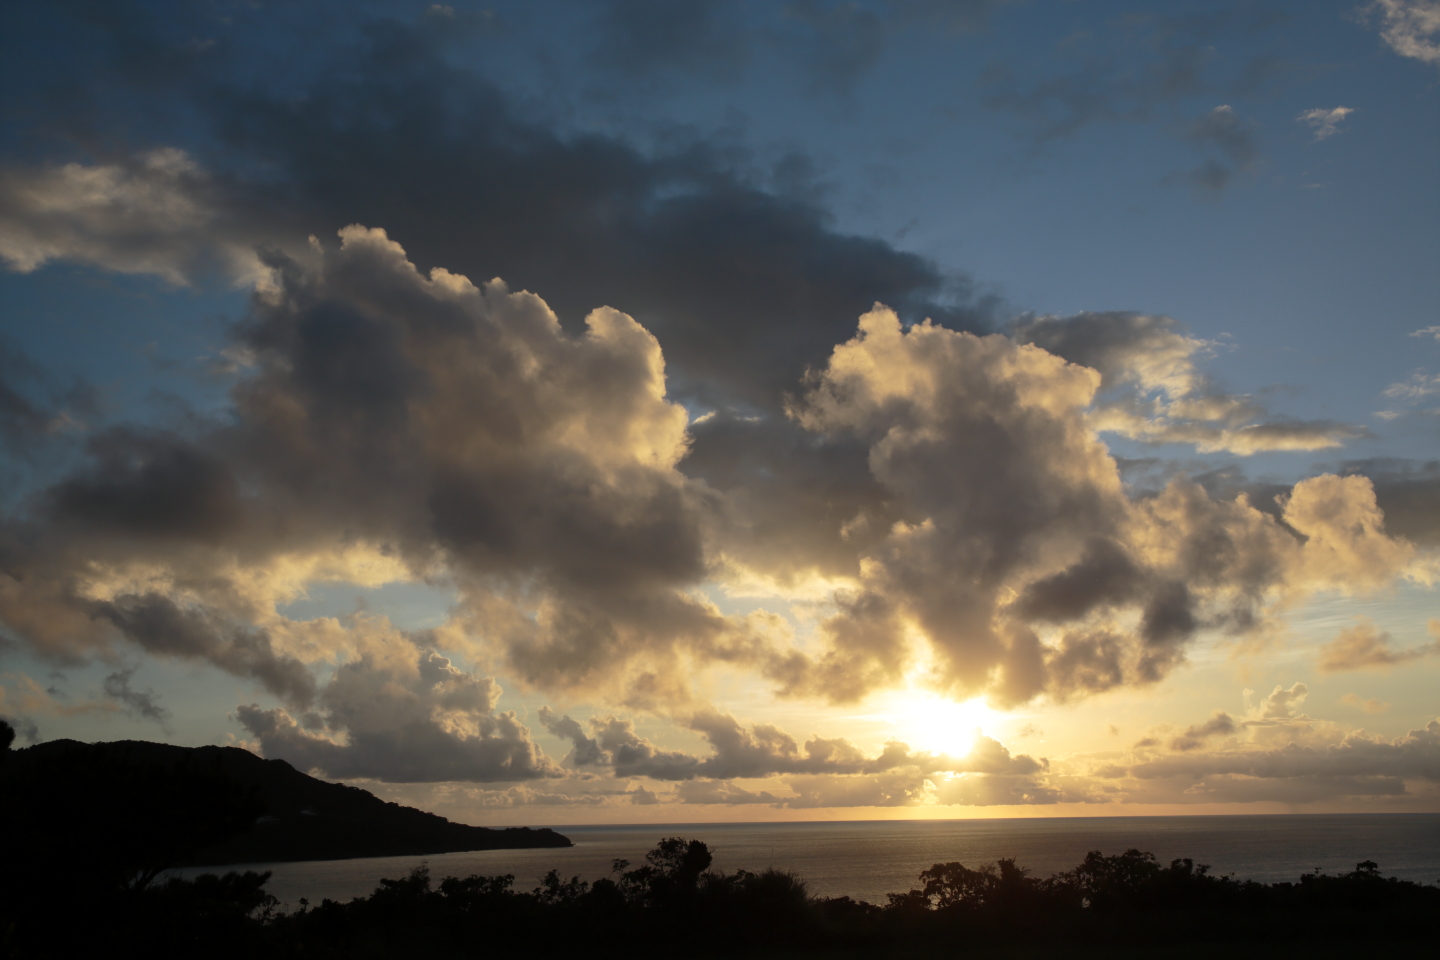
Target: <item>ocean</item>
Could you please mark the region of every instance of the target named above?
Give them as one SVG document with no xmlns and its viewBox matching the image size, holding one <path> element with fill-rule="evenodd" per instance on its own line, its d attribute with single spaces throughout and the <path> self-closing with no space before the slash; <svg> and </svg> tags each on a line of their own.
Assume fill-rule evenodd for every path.
<svg viewBox="0 0 1440 960">
<path fill-rule="evenodd" d="M 971 867 L 1008 856 L 1041 877 L 1074 867 L 1091 849 L 1114 855 L 1132 847 L 1153 853 L 1163 864 L 1184 856 L 1211 865 L 1213 873 L 1267 882 L 1296 879 L 1308 871 L 1347 872 L 1363 859 L 1377 861 L 1383 875 L 1430 883 L 1440 882 L 1440 814 L 1357 814 L 1079 818 L 574 826 L 554 828 L 574 842 L 573 848 L 485 851 L 417 856 L 249 865 L 244 868 L 273 871 L 267 889 L 289 910 L 297 909 L 299 898 L 346 900 L 371 893 L 381 877 L 399 877 L 425 862 L 435 880 L 448 876 L 514 873 L 516 890 L 531 890 L 549 869 L 590 881 L 609 874 L 616 858 L 638 864 L 659 839 L 674 836 L 705 841 L 714 855 L 713 870 L 760 870 L 773 867 L 799 873 L 813 895 L 845 895 L 884 904 L 886 894 L 918 887 L 918 873 L 937 862 L 959 861 Z M 187 876 L 230 869 L 210 867 L 177 871 Z"/>
</svg>

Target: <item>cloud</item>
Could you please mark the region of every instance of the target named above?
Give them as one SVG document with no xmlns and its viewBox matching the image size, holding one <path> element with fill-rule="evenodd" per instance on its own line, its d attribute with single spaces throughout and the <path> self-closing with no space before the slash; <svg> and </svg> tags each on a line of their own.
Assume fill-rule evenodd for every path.
<svg viewBox="0 0 1440 960">
<path fill-rule="evenodd" d="M 1277 684 L 1270 694 L 1262 700 L 1257 709 L 1258 719 L 1249 721 L 1249 723 L 1261 723 L 1281 721 L 1306 721 L 1309 717 L 1296 712 L 1308 695 L 1308 688 L 1304 683 L 1294 682 L 1289 689 Z"/>
<path fill-rule="evenodd" d="M 95 62 L 125 59 L 116 97 L 161 89 L 199 134 L 155 120 L 159 150 L 8 167 L 0 181 L 0 235 L 17 270 L 64 258 L 185 284 L 220 269 L 253 285 L 225 355 L 239 358 L 227 407 L 168 428 L 122 425 L 88 431 L 63 470 L 0 520 L 0 622 L 25 652 L 57 662 L 111 661 L 134 651 L 215 665 L 275 698 L 236 713 L 267 752 L 340 775 L 412 780 L 558 780 L 566 771 L 539 751 L 518 716 L 501 710 L 491 672 L 564 700 L 675 718 L 711 745 L 704 757 L 655 745 L 612 716 L 589 728 L 550 710 L 538 722 L 570 744 L 569 767 L 684 783 L 762 776 L 854 778 L 853 796 L 920 797 L 926 775 L 953 772 L 999 778 L 974 796 L 1044 797 L 1045 763 L 983 738 L 969 757 L 937 757 L 894 744 L 871 756 L 837 737 L 800 738 L 702 706 L 693 682 L 716 664 L 757 678 L 787 696 L 853 701 L 886 684 L 916 682 L 1009 705 L 1044 695 L 1062 700 L 1165 677 L 1200 630 L 1246 635 L 1318 590 L 1377 591 L 1414 572 L 1417 549 L 1385 526 L 1381 498 L 1395 490 L 1356 476 L 1313 477 L 1286 489 L 1223 497 L 1184 477 L 1140 496 L 1128 491 L 1100 433 L 1235 453 L 1332 447 L 1363 433 L 1345 424 L 1288 422 L 1214 386 L 1197 369 L 1209 345 L 1165 317 L 1117 313 L 1022 319 L 1004 333 L 978 337 L 996 309 L 926 259 L 840 230 L 811 193 L 775 188 L 728 144 L 681 133 L 643 149 L 608 135 L 569 132 L 447 60 L 441 14 L 417 24 L 359 22 L 344 42 L 297 59 L 284 82 L 249 84 L 213 57 L 165 56 L 140 7 L 106 6 Z M 1204 37 L 1240 26 L 1147 19 L 1148 69 L 1120 79 L 1102 65 L 1098 117 L 1183 116 L 1185 96 L 1211 96 Z M 432 630 L 406 633 L 375 617 L 294 619 L 283 612 L 315 585 L 423 582 L 454 592 L 449 616 Z M 794 39 L 815 38 L 815 76 L 834 50 L 872 51 L 873 21 L 979 26 L 994 4 L 792 7 Z M 69 402 L 8 366 L 0 413 L 29 444 L 55 433 Z M 1246 125 L 1213 115 L 1199 138 L 1233 165 L 1246 162 Z M 801 643 L 774 598 L 811 602 L 823 623 Z M 640 46 L 654 49 L 692 17 L 724 34 L 726 9 L 698 6 Z M 708 597 L 729 591 L 775 608 L 739 616 Z M 108 142 L 68 113 L 54 129 L 78 143 Z M 598 13 L 643 29 L 644 4 Z"/>
<path fill-rule="evenodd" d="M 605 761 L 611 764 L 616 778 L 643 776 L 658 780 L 678 781 L 752 779 L 785 774 L 850 775 L 886 772 L 907 767 L 924 774 L 944 771 L 1028 776 L 1045 770 L 1048 762 L 1024 754 L 1012 755 L 1008 748 L 992 738 L 979 736 L 968 755 L 955 757 L 927 752 L 915 752 L 902 742 L 891 740 L 879 754 L 869 757 L 847 740 L 814 736 L 803 744 L 777 726 L 761 723 L 746 727 L 729 715 L 708 708 L 678 720 L 684 726 L 701 734 L 712 748 L 712 755 L 702 758 L 679 751 L 664 750 L 636 733 L 633 721 L 612 716 L 592 718 L 590 724 Z M 559 727 L 567 719 L 549 721 Z"/>
<path fill-rule="evenodd" d="M 568 335 L 540 298 L 493 283 L 481 289 L 442 269 L 422 277 L 381 230 L 344 229 L 340 247 L 312 250 L 313 266 L 275 257 L 276 287 L 256 293 L 252 314 L 237 332 L 255 362 L 233 392 L 235 419 L 188 437 L 130 428 L 99 433 L 88 445 L 89 465 L 44 490 L 31 523 L 52 531 L 37 540 L 13 526 L 14 564 L 0 587 L 0 615 L 39 649 L 57 655 L 107 649 L 116 633 L 157 654 L 204 658 L 304 708 L 314 685 L 298 660 L 275 646 L 298 629 L 275 611 L 315 575 L 366 579 L 347 557 L 379 568 L 381 580 L 410 579 L 443 566 L 459 583 L 458 620 L 499 647 L 522 679 L 559 689 L 613 685 L 633 659 L 657 690 L 659 671 L 680 678 L 679 647 L 702 659 L 762 660 L 768 642 L 744 619 L 731 621 L 687 591 L 706 574 L 702 529 L 708 494 L 675 469 L 688 446 L 685 410 L 666 399 L 663 361 L 656 339 L 627 316 L 606 308 L 591 313 L 584 337 Z"/>
<path fill-rule="evenodd" d="M 1302 682 L 1278 686 L 1240 721 L 1218 710 L 1206 723 L 1193 725 L 1165 745 L 1154 735 L 1136 744 L 1133 753 L 1117 759 L 1114 753 L 1071 759 L 1048 778 L 1049 782 L 1126 803 L 1194 803 L 1275 801 L 1300 804 L 1331 800 L 1433 796 L 1440 781 L 1440 719 L 1390 740 L 1298 712 L 1309 691 Z M 1339 702 L 1380 713 L 1389 706 L 1363 700 L 1352 694 Z"/>
<path fill-rule="evenodd" d="M 1357 732 L 1345 735 L 1337 742 L 1321 746 L 1290 744 L 1277 749 L 1244 748 L 1201 754 L 1171 755 L 1147 759 L 1128 768 L 1129 775 L 1143 780 L 1176 777 L 1198 778 L 1243 776 L 1261 779 L 1358 778 L 1361 785 L 1378 780 L 1384 794 L 1390 792 L 1385 780 L 1414 778 L 1440 783 L 1440 719 L 1394 740 L 1373 739 Z"/>
<path fill-rule="evenodd" d="M 1340 672 L 1371 668 L 1387 668 L 1440 654 L 1440 620 L 1430 619 L 1429 631 L 1436 639 L 1431 643 L 1400 650 L 1392 649 L 1390 633 L 1378 631 L 1372 623 L 1365 621 L 1343 631 L 1333 640 L 1320 649 L 1319 669 L 1323 672 Z"/>
<path fill-rule="evenodd" d="M 1177 751 L 1190 751 L 1200 748 L 1211 737 L 1234 734 L 1239 728 L 1233 718 L 1223 711 L 1216 711 L 1212 718 L 1203 724 L 1190 726 L 1182 734 L 1171 740 L 1170 749 Z"/>
<path fill-rule="evenodd" d="M 1185 133 L 1186 139 L 1202 147 L 1216 150 L 1222 159 L 1210 158 L 1184 175 L 1184 179 L 1201 190 L 1221 191 L 1239 174 L 1252 169 L 1260 157 L 1254 125 L 1241 120 L 1230 105 L 1220 105 L 1188 126 Z"/>
<path fill-rule="evenodd" d="M 1341 106 L 1331 109 L 1315 108 L 1304 111 L 1296 118 L 1297 122 L 1304 123 L 1312 127 L 1315 141 L 1321 141 L 1339 132 L 1338 124 L 1355 111 L 1351 108 Z"/>
<path fill-rule="evenodd" d="M 703 0 L 679 5 L 658 0 L 607 0 L 595 5 L 593 63 L 597 68 L 631 78 L 668 72 L 683 72 L 714 80 L 734 80 L 751 58 L 754 38 L 750 37 L 739 5 L 721 0 Z"/>
<path fill-rule="evenodd" d="M 1364 460 L 1342 462 L 1337 471 L 1343 475 L 1363 475 L 1370 479 L 1375 489 L 1377 504 L 1383 511 L 1386 530 L 1395 536 L 1403 537 L 1425 547 L 1440 546 L 1440 461 L 1421 462 L 1390 458 L 1373 458 Z"/>
<path fill-rule="evenodd" d="M 845 701 L 900 678 L 916 662 L 915 637 L 928 646 L 936 684 L 957 697 L 982 692 L 1002 703 L 1021 702 L 1045 690 L 1061 698 L 1159 678 L 1182 659 L 1184 642 L 1206 622 L 1244 632 L 1261 616 L 1267 595 L 1300 597 L 1319 589 L 1378 589 L 1416 557 L 1413 545 L 1386 537 L 1369 482 L 1357 477 L 1318 477 L 1300 482 L 1266 514 L 1241 497 L 1231 502 L 1213 501 L 1193 482 L 1177 478 L 1154 498 L 1128 500 L 1113 459 L 1097 439 L 1089 412 L 1106 375 L 1002 336 L 979 337 L 926 323 L 904 328 L 894 313 L 878 307 L 862 319 L 858 336 L 837 348 L 791 409 L 797 424 L 826 438 L 853 437 L 869 445 L 869 469 L 890 495 L 888 507 L 896 519 L 863 542 L 857 589 L 836 594 L 840 612 L 821 626 L 829 647 L 817 657 L 795 658 L 778 675 L 793 690 Z M 1110 371 L 1111 383 L 1165 384 L 1177 392 L 1190 389 L 1184 344 L 1167 360 L 1145 359 L 1141 370 L 1124 369 L 1125 338 L 1110 346 L 1081 335 L 1070 342 L 1095 345 L 1088 359 Z M 1055 344 L 1066 324 L 1022 326 L 1019 335 Z M 1174 339 L 1167 324 L 1117 324 Z M 1121 610 L 1136 619 L 1121 627 Z"/>
<path fill-rule="evenodd" d="M 597 741 L 585 735 L 582 726 L 568 716 L 560 716 L 547 706 L 542 706 L 538 715 L 543 726 L 553 735 L 571 741 L 573 748 L 564 761 L 567 766 L 583 767 L 603 764 L 607 761 Z"/>
<path fill-rule="evenodd" d="M 7 471 L 34 459 L 39 452 L 59 435 L 78 429 L 97 409 L 97 392 L 82 383 L 63 385 L 47 374 L 6 337 L 0 335 L 0 443 L 15 459 Z M 21 483 L 14 477 L 14 489 L 20 489 Z"/>
<path fill-rule="evenodd" d="M 1376 714 L 1388 712 L 1391 705 L 1387 702 L 1383 702 L 1376 699 L 1364 699 L 1356 694 L 1351 693 L 1343 695 L 1339 702 L 1346 705 L 1358 707 L 1367 713 Z"/>
<path fill-rule="evenodd" d="M 1440 341 L 1440 325 L 1436 325 L 1429 327 L 1420 329 L 1412 332 L 1408 335 L 1415 337 L 1433 337 L 1435 340 Z"/>
<path fill-rule="evenodd" d="M 717 780 L 696 780 L 677 784 L 676 794 L 680 802 L 688 804 L 714 804 L 737 805 L 762 804 L 783 805 L 783 799 L 767 791 L 749 791 L 729 781 Z"/>
<path fill-rule="evenodd" d="M 1276 69 L 1274 59 L 1264 53 L 1240 64 L 1234 74 L 1226 75 L 1221 47 L 1226 40 L 1255 35 L 1274 25 L 1279 18 L 1272 12 L 1234 8 L 1195 15 L 1118 17 L 1098 33 L 1069 37 L 1047 62 L 1065 64 L 1049 76 L 1026 80 L 1009 64 L 994 64 L 982 74 L 982 101 L 992 109 L 1013 114 L 1020 123 L 1021 137 L 1037 155 L 1056 141 L 1072 138 L 1091 125 L 1146 122 L 1175 115 L 1186 103 L 1203 96 L 1247 93 Z"/>
<path fill-rule="evenodd" d="M 512 781 L 563 776 L 561 768 L 544 755 L 513 711 L 493 713 L 500 691 L 493 680 L 459 671 L 445 658 L 395 638 L 389 643 L 376 643 L 365 657 L 339 666 L 318 699 L 319 714 L 309 722 L 321 732 L 310 733 L 283 709 L 264 710 L 255 705 L 237 707 L 235 717 L 256 740 L 266 757 L 284 759 L 301 770 L 319 770 L 334 779 L 366 778 L 401 783 L 455 781 L 468 782 Z"/>
<path fill-rule="evenodd" d="M 787 65 L 799 68 L 809 93 L 846 96 L 857 81 L 871 71 L 888 45 L 909 28 L 950 35 L 984 30 L 994 13 L 1011 0 L 885 0 L 877 7 L 827 0 L 806 0 L 782 5 L 751 7 L 728 0 L 702 0 L 681 4 L 652 0 L 607 0 L 594 6 L 592 64 L 599 71 L 620 76 L 633 84 L 637 80 L 661 81 L 689 77 L 712 83 L 737 81 L 762 52 L 770 52 Z"/>
<path fill-rule="evenodd" d="M 806 809 L 865 806 L 880 807 L 910 806 L 918 803 L 926 795 L 927 783 L 921 777 L 907 772 L 871 776 L 855 776 L 843 777 L 811 776 L 791 777 L 786 783 L 796 795 L 783 801 L 785 806 L 792 809 Z"/>
<path fill-rule="evenodd" d="M 1374 0 L 1363 9 L 1367 16 L 1379 15 L 1381 22 L 1381 37 L 1390 48 L 1399 55 L 1426 63 L 1440 65 L 1440 43 L 1435 39 L 1440 33 L 1440 3 L 1435 0 Z"/>
<path fill-rule="evenodd" d="M 171 712 L 162 706 L 157 695 L 153 690 L 139 691 L 133 689 L 130 682 L 138 667 L 134 666 L 107 674 L 101 686 L 105 694 L 122 704 L 127 713 L 156 722 L 168 735 Z"/>
<path fill-rule="evenodd" d="M 35 730 L 33 716 L 71 717 L 92 714 L 111 714 L 120 712 L 123 708 L 114 697 L 93 698 L 72 702 L 58 689 L 44 687 L 27 674 L 6 672 L 0 675 L 0 706 L 0 712 L 15 718 L 16 730 Z M 38 733 L 31 741 L 38 739 Z"/>
<path fill-rule="evenodd" d="M 111 163 L 85 164 L 73 162 L 57 166 L 0 168 L 0 256 L 14 271 L 32 272 L 50 260 L 77 260 L 121 273 L 158 275 L 174 285 L 184 285 L 196 274 L 218 269 L 253 281 L 261 275 L 260 265 L 243 229 L 216 230 L 216 220 L 225 214 L 226 199 L 199 164 L 181 148 L 164 147 Z"/>
<path fill-rule="evenodd" d="M 1398 407 L 1380 411 L 1375 415 L 1385 420 L 1393 420 L 1413 409 L 1425 398 L 1440 394 L 1440 374 L 1429 375 L 1422 371 L 1415 371 L 1408 380 L 1392 384 L 1383 391 L 1383 396 L 1400 402 Z M 1426 412 L 1435 413 L 1435 409 Z"/>
<path fill-rule="evenodd" d="M 1270 450 L 1309 450 L 1331 448 L 1367 434 L 1362 427 L 1328 421 L 1295 421 L 1271 417 L 1253 398 L 1225 393 L 1199 371 L 1195 361 L 1213 351 L 1218 345 L 1186 335 L 1180 324 L 1171 317 L 1121 312 L 1087 312 L 1068 317 L 1020 317 L 1010 323 L 1009 332 L 1021 342 L 1032 343 L 1068 360 L 1101 372 L 1101 394 L 1109 400 L 1098 405 L 1092 416 L 1096 428 L 1151 443 L 1185 443 L 1203 452 L 1226 451 L 1243 456 Z"/>
</svg>

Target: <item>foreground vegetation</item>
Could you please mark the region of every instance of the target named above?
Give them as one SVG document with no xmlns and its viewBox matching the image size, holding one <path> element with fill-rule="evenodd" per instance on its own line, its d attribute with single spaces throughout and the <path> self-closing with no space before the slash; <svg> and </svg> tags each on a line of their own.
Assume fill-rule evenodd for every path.
<svg viewBox="0 0 1440 960">
<path fill-rule="evenodd" d="M 0 821 L 6 830 L 4 869 L 0 869 L 0 960 L 89 957 L 478 958 L 509 950 L 529 956 L 606 957 L 650 952 L 703 957 L 949 957 L 968 952 L 992 958 L 1089 957 L 1214 957 L 1348 957 L 1382 947 L 1440 942 L 1440 887 L 1384 878 L 1371 861 L 1344 875 L 1308 874 L 1293 883 L 1262 884 L 1215 875 L 1185 858 L 1165 865 L 1138 849 L 1108 856 L 1093 851 L 1075 868 L 1048 878 L 1032 877 L 1011 859 L 975 868 L 941 862 L 920 873 L 916 889 L 890 894 L 884 904 L 809 895 L 802 879 L 785 871 L 713 872 L 709 848 L 700 840 L 665 839 L 637 866 L 617 860 L 610 876 L 591 882 L 550 873 L 536 889 L 517 889 L 513 875 L 433 879 L 424 868 L 382 882 L 371 895 L 343 903 L 327 900 L 286 914 L 265 890 L 268 873 L 238 872 L 182 880 L 162 873 L 209 844 L 246 831 L 262 810 L 255 798 L 213 771 L 179 766 L 125 766 L 82 789 L 76 772 L 45 777 L 46 792 L 4 775 L 13 732 L 0 720 Z M 135 799 L 158 795 L 172 798 L 164 805 Z"/>
<path fill-rule="evenodd" d="M 263 888 L 269 874 L 251 872 L 126 884 L 110 889 L 7 890 L 3 910 L 3 954 L 19 958 L 93 955 L 328 958 L 477 957 L 508 950 L 532 955 L 605 956 L 660 949 L 688 956 L 935 956 L 973 949 L 989 956 L 1138 956 L 1164 947 L 1167 956 L 1208 955 L 1217 948 L 1238 956 L 1347 956 L 1382 945 L 1440 943 L 1440 887 L 1384 878 L 1370 861 L 1343 875 L 1304 875 L 1295 883 L 1264 884 L 1214 876 L 1188 859 L 1164 865 L 1137 849 L 1109 857 L 1093 851 L 1074 869 L 1045 879 L 1031 877 L 1010 859 L 973 869 L 958 863 L 939 863 L 919 875 L 920 885 L 877 905 L 844 897 L 810 897 L 801 878 L 780 870 L 711 872 L 711 853 L 702 841 L 671 838 L 659 844 L 638 868 L 617 860 L 612 876 L 590 883 L 551 872 L 538 888 L 517 891 L 513 875 L 431 878 L 424 866 L 399 879 L 385 879 L 371 895 L 344 903 L 327 900 L 284 915 Z"/>
</svg>

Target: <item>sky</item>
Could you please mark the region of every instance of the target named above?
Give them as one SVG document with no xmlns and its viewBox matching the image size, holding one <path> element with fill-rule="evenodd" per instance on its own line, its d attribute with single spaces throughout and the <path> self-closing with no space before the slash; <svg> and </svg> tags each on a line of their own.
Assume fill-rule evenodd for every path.
<svg viewBox="0 0 1440 960">
<path fill-rule="evenodd" d="M 465 822 L 485 825 L 1440 810 L 1440 1 L 1112 0 L 617 0 L 469 3 L 107 0 L 5 5 L 0 18 L 0 706 L 23 744 L 62 738 L 232 745 Z"/>
</svg>

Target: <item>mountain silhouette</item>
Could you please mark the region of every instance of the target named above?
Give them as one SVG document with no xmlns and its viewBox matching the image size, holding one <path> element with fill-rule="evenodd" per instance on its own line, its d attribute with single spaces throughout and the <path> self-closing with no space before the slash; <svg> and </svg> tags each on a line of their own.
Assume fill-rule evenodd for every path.
<svg viewBox="0 0 1440 960">
<path fill-rule="evenodd" d="M 137 833 L 171 834 L 178 841 L 164 857 L 164 866 L 198 866 L 428 854 L 493 849 L 568 847 L 572 842 L 549 828 L 487 828 L 454 823 L 441 816 L 380 799 L 363 789 L 310 777 L 280 759 L 263 759 L 241 748 L 210 746 L 193 748 L 142 741 L 122 741 L 90 744 L 58 739 L 10 752 L 0 774 L 6 793 L 31 813 L 30 822 L 53 821 L 55 839 L 113 833 L 118 843 Z"/>
</svg>

